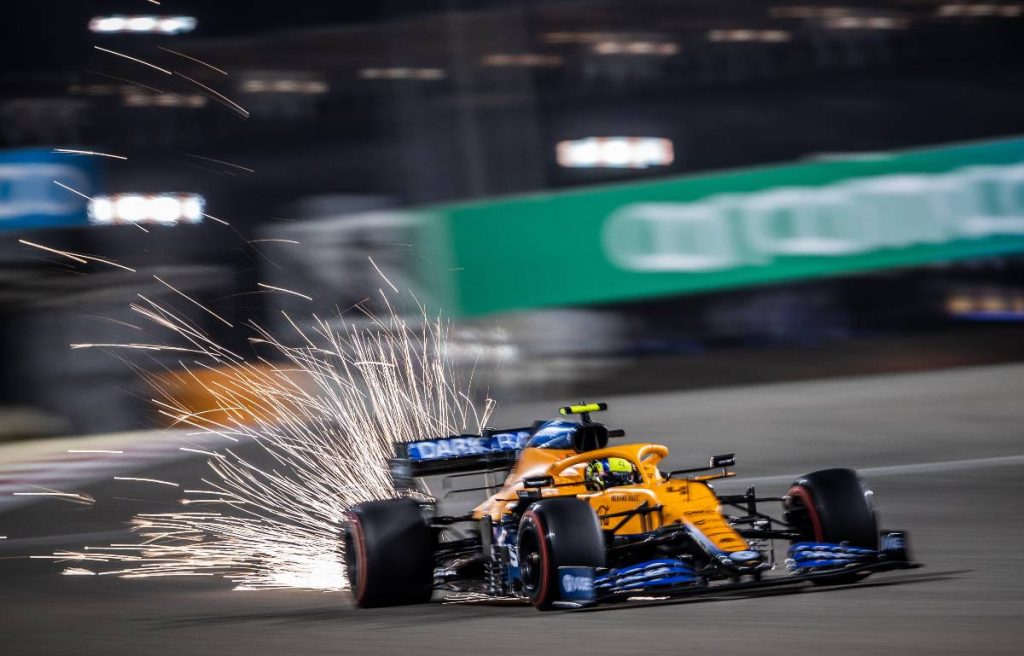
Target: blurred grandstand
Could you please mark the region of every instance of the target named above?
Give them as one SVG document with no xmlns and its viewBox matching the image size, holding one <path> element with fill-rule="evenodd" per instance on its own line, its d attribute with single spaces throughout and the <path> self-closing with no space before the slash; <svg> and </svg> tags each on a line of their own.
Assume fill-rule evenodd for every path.
<svg viewBox="0 0 1024 656">
<path fill-rule="evenodd" d="M 254 2 L 244 16 L 222 3 L 183 0 L 144 10 L 182 15 L 174 32 L 122 17 L 143 12 L 137 2 L 13 0 L 4 5 L 19 33 L 5 41 L 0 156 L 0 398 L 7 434 L 91 432 L 153 425 L 148 392 L 133 370 L 105 351 L 69 351 L 68 344 L 140 341 L 127 304 L 138 297 L 175 300 L 155 275 L 215 309 L 233 328 L 186 303 L 174 305 L 224 344 L 247 349 L 241 323 L 252 318 L 284 334 L 293 319 L 382 309 L 376 290 L 391 283 L 453 319 L 452 356 L 486 371 L 497 396 L 578 395 L 593 390 L 680 387 L 1024 358 L 1019 321 L 1024 320 L 1024 3 L 1016 1 L 886 0 L 845 2 L 722 0 L 387 1 L 370 5 Z M 83 264 L 25 243 L 116 260 L 136 272 Z M 159 355 L 136 366 L 175 369 L 178 358 Z M 310 296 L 269 292 L 257 282 Z"/>
</svg>

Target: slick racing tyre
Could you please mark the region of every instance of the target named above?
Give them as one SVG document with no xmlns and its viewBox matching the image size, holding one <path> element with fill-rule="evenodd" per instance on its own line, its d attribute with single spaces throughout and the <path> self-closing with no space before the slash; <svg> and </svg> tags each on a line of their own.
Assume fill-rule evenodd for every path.
<svg viewBox="0 0 1024 656">
<path fill-rule="evenodd" d="M 563 497 L 542 500 L 535 503 L 523 514 L 518 535 L 518 559 L 524 591 L 536 608 L 543 610 L 550 609 L 560 598 L 560 590 L 557 579 L 559 566 L 604 567 L 606 552 L 604 538 L 597 516 L 589 504 L 574 497 Z"/>
<path fill-rule="evenodd" d="M 853 546 L 876 550 L 879 548 L 879 532 L 872 492 L 853 469 L 837 468 L 817 471 L 806 475 L 793 482 L 784 500 L 784 519 L 800 536 L 798 541 L 836 543 L 847 543 Z M 821 583 L 845 583 L 859 580 L 863 576 L 854 574 L 823 579 Z"/>
<path fill-rule="evenodd" d="M 346 571 L 356 604 L 363 608 L 426 603 L 432 596 L 434 561 L 432 532 L 417 503 L 410 499 L 391 499 L 360 504 L 349 510 L 349 521 L 344 532 L 345 559 Z"/>
<path fill-rule="evenodd" d="M 877 550 L 879 535 L 872 492 L 854 470 L 838 468 L 818 471 L 805 475 L 794 482 L 788 492 L 784 503 L 785 519 L 801 536 L 801 541 L 811 541 L 835 543 L 847 542 L 853 546 Z"/>
</svg>

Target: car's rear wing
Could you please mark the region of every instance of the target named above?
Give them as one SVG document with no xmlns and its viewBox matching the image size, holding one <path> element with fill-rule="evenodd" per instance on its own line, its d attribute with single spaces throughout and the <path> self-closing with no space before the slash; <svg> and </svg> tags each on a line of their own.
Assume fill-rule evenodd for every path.
<svg viewBox="0 0 1024 656">
<path fill-rule="evenodd" d="M 435 474 L 447 474 L 510 467 L 514 464 L 519 453 L 533 433 L 534 427 L 505 429 L 488 429 L 479 434 L 466 434 L 395 443 L 395 457 L 391 463 L 392 475 L 398 485 L 399 480 Z"/>
</svg>

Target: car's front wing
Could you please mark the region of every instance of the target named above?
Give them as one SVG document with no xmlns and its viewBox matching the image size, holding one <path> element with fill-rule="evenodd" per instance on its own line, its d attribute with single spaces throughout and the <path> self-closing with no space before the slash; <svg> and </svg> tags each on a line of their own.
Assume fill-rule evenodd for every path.
<svg viewBox="0 0 1024 656">
<path fill-rule="evenodd" d="M 910 560 L 905 533 L 899 532 L 885 532 L 881 537 L 881 549 L 877 551 L 828 543 L 799 543 L 790 548 L 787 563 L 790 573 L 784 576 L 766 576 L 740 582 L 707 582 L 682 561 L 658 560 L 616 569 L 581 567 L 560 567 L 558 574 L 562 606 L 574 608 L 627 601 L 632 598 L 675 598 L 712 594 L 720 594 L 751 589 L 786 586 L 813 581 L 825 582 L 854 579 L 861 575 L 898 569 L 908 569 L 922 566 Z"/>
</svg>

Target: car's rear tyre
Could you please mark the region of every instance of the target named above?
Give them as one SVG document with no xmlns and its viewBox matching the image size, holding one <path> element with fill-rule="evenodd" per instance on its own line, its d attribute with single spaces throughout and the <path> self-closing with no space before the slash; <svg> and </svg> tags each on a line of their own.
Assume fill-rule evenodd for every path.
<svg viewBox="0 0 1024 656">
<path fill-rule="evenodd" d="M 344 532 L 345 558 L 346 571 L 356 604 L 363 608 L 423 603 L 429 601 L 433 592 L 434 546 L 433 534 L 417 503 L 410 499 L 391 499 L 360 504 L 349 510 L 349 519 Z"/>
<path fill-rule="evenodd" d="M 550 609 L 561 597 L 557 578 L 559 566 L 605 567 L 606 547 L 598 518 L 589 504 L 574 497 L 564 497 L 542 500 L 535 503 L 523 514 L 518 535 L 518 558 L 524 593 L 528 596 L 535 607 L 542 610 Z"/>
<path fill-rule="evenodd" d="M 832 543 L 847 543 L 853 546 L 877 550 L 879 546 L 879 533 L 873 493 L 853 469 L 837 468 L 813 472 L 795 480 L 784 498 L 784 519 L 800 537 L 798 541 L 808 541 Z M 844 583 L 859 580 L 863 575 L 855 574 L 824 578 L 821 583 Z"/>
</svg>

